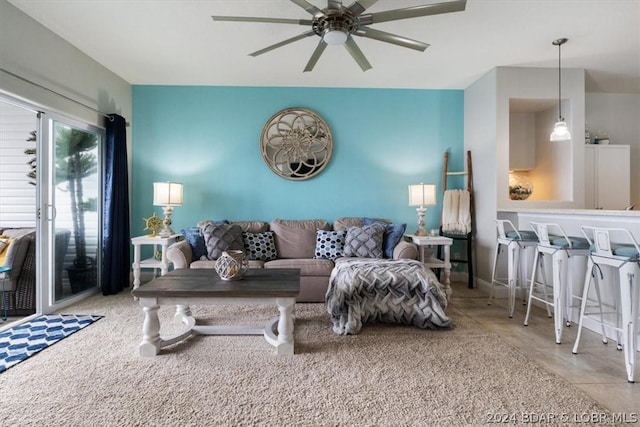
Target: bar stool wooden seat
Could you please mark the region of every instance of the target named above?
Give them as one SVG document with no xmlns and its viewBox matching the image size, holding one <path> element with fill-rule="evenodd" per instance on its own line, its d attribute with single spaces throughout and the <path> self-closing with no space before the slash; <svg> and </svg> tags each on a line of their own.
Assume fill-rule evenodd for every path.
<svg viewBox="0 0 640 427">
<path fill-rule="evenodd" d="M 491 304 L 494 294 L 494 290 L 496 286 L 504 286 L 508 289 L 509 317 L 513 317 L 515 305 L 516 294 L 518 290 L 526 289 L 527 285 L 527 279 L 528 267 L 526 255 L 522 256 L 521 251 L 530 248 L 534 248 L 538 242 L 537 237 L 534 232 L 527 230 L 517 230 L 511 221 L 507 220 L 496 220 L 497 230 L 496 250 L 495 248 L 493 267 L 491 286 L 488 304 Z M 498 276 L 498 263 L 500 254 L 503 248 L 507 250 L 507 277 Z"/>
<path fill-rule="evenodd" d="M 640 246 L 628 230 L 620 228 L 609 228 L 582 226 L 582 231 L 591 246 L 582 298 L 577 336 L 572 352 L 577 355 L 583 323 L 586 317 L 602 326 L 603 340 L 606 344 L 605 324 L 615 330 L 619 349 L 623 350 L 628 382 L 633 383 L 639 331 L 640 327 L 640 282 Z M 614 290 L 615 322 L 604 320 L 602 303 L 598 294 L 599 319 L 593 317 L 591 313 L 586 313 L 588 293 L 592 282 L 598 291 L 598 276 L 604 278 L 603 266 L 618 272 L 605 283 L 606 288 Z M 611 243 L 613 236 L 615 243 Z"/>
<path fill-rule="evenodd" d="M 538 301 L 544 303 L 549 314 L 549 308 L 553 308 L 553 312 L 555 335 L 555 340 L 557 344 L 561 343 L 563 328 L 563 320 L 570 327 L 570 310 L 573 297 L 573 290 L 569 278 L 568 261 L 570 257 L 579 256 L 589 257 L 589 243 L 584 237 L 569 237 L 560 225 L 553 223 L 543 223 L 531 222 L 531 226 L 538 237 L 529 290 L 528 302 L 524 325 L 528 325 L 529 318 L 532 301 Z M 552 266 L 551 273 L 551 284 L 549 284 L 547 274 L 544 268 L 545 257 L 550 258 Z M 552 288 L 552 300 L 548 298 L 547 289 Z M 535 291 L 542 285 L 542 296 Z"/>
</svg>

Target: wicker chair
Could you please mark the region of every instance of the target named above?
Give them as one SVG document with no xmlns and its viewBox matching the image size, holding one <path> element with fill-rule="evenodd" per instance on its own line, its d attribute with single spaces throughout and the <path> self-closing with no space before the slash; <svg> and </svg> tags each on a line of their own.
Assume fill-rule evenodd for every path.
<svg viewBox="0 0 640 427">
<path fill-rule="evenodd" d="M 36 310 L 36 303 L 35 299 L 36 291 L 36 254 L 35 231 L 26 230 L 22 237 L 26 240 L 23 244 L 28 245 L 23 259 L 17 261 L 22 261 L 22 268 L 18 269 L 14 267 L 14 271 L 18 271 L 19 276 L 12 275 L 11 279 L 15 281 L 15 288 L 6 292 L 6 296 L 7 312 L 9 316 L 23 316 L 33 314 Z M 70 236 L 70 230 L 60 230 L 56 232 L 55 245 L 56 255 L 55 272 L 55 281 L 56 298 L 62 297 L 64 256 L 68 247 Z"/>
</svg>

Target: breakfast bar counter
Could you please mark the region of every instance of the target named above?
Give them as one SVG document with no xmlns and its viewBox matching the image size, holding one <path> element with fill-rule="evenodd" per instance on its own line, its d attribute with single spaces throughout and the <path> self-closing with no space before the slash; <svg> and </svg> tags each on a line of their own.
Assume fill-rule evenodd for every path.
<svg viewBox="0 0 640 427">
<path fill-rule="evenodd" d="M 578 236 L 582 236 L 580 226 L 583 225 L 607 227 L 627 228 L 635 238 L 640 242 L 640 211 L 632 210 L 608 210 L 572 209 L 552 208 L 548 209 L 540 208 L 533 209 L 521 208 L 507 208 L 505 209 L 498 209 L 497 218 L 511 220 L 515 226 L 521 229 L 531 229 L 530 222 L 553 222 L 563 227 L 568 234 Z"/>
<path fill-rule="evenodd" d="M 628 230 L 637 242 L 640 242 L 640 211 L 630 210 L 599 210 L 577 209 L 560 209 L 556 208 L 542 209 L 510 208 L 506 209 L 498 209 L 496 218 L 510 220 L 519 230 L 531 230 L 531 222 L 544 223 L 554 223 L 560 225 L 568 236 L 584 237 L 580 226 L 585 226 L 609 228 L 622 228 Z M 582 286 L 585 279 L 586 262 L 578 257 L 575 261 L 572 268 L 572 283 L 576 286 Z M 603 303 L 613 305 L 614 297 L 614 289 L 605 287 L 602 291 Z M 570 321 L 578 322 L 578 310 L 573 310 L 569 313 Z M 595 331 L 599 331 L 599 326 L 591 324 L 585 321 L 585 327 Z M 613 339 L 613 333 L 607 330 L 607 334 Z M 608 280 L 612 280 L 611 275 Z"/>
</svg>

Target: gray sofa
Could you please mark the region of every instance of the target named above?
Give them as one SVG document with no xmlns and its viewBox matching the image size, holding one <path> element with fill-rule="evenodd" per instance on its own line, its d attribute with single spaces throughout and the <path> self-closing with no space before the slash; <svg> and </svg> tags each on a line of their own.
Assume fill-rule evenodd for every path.
<svg viewBox="0 0 640 427">
<path fill-rule="evenodd" d="M 172 262 L 175 269 L 190 268 L 214 268 L 217 258 L 226 245 L 232 245 L 227 249 L 243 249 L 248 256 L 250 268 L 295 268 L 301 271 L 300 293 L 297 302 L 324 302 L 330 275 L 336 263 L 345 258 L 361 257 L 401 259 L 417 259 L 418 251 L 415 245 L 403 239 L 404 225 L 394 224 L 387 220 L 355 217 L 339 218 L 331 224 L 322 219 L 300 220 L 290 220 L 276 219 L 270 223 L 259 221 L 235 221 L 227 222 L 199 221 L 198 226 L 183 231 L 186 238 L 170 247 L 167 252 L 167 258 Z M 241 241 L 224 233 L 232 228 L 242 231 Z M 207 254 L 203 255 L 202 242 L 198 245 L 198 230 L 206 247 Z M 336 240 L 344 239 L 342 251 L 336 247 Z M 216 247 L 222 240 L 222 248 Z"/>
</svg>

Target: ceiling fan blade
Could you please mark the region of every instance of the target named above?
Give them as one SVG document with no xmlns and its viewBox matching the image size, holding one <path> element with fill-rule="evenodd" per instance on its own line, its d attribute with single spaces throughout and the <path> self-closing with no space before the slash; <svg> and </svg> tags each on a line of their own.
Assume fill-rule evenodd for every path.
<svg viewBox="0 0 640 427">
<path fill-rule="evenodd" d="M 249 54 L 254 57 L 255 57 L 270 51 L 305 38 L 316 34 L 311 30 L 294 37 L 285 40 L 257 51 Z"/>
<path fill-rule="evenodd" d="M 321 14 L 322 14 L 322 10 L 313 5 L 307 1 L 305 0 L 289 0 L 292 2 L 305 10 L 312 15 Z"/>
<path fill-rule="evenodd" d="M 347 50 L 358 64 L 361 67 L 362 71 L 366 71 L 372 68 L 371 64 L 368 61 L 352 37 L 349 37 L 344 45 Z"/>
<path fill-rule="evenodd" d="M 313 21 L 309 20 L 288 19 L 282 18 L 255 17 L 249 17 L 227 16 L 212 16 L 213 21 L 222 21 L 245 22 L 274 23 L 294 24 L 301 25 L 311 25 Z"/>
<path fill-rule="evenodd" d="M 401 36 L 367 27 L 360 26 L 355 32 L 355 35 L 373 39 L 416 50 L 423 52 L 431 45 L 426 43 Z"/>
<path fill-rule="evenodd" d="M 323 40 L 321 40 L 316 48 L 313 53 L 311 57 L 305 67 L 304 72 L 308 72 L 312 71 L 317 62 L 324 51 L 326 49 L 327 45 Z"/>
<path fill-rule="evenodd" d="M 358 17 L 359 16 L 367 9 L 377 2 L 379 0 L 356 0 L 358 1 L 354 1 L 351 5 L 347 7 L 351 12 L 354 16 Z"/>
<path fill-rule="evenodd" d="M 406 8 L 361 15 L 359 19 L 361 25 L 367 25 L 375 23 L 386 22 L 396 20 L 411 18 L 440 14 L 460 11 L 464 11 L 466 7 L 466 0 L 455 0 L 452 1 L 427 5 L 410 7 Z"/>
</svg>

